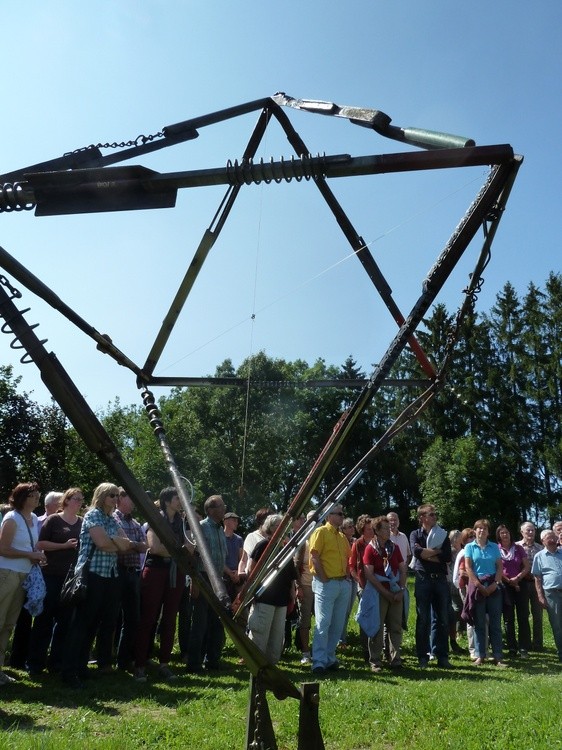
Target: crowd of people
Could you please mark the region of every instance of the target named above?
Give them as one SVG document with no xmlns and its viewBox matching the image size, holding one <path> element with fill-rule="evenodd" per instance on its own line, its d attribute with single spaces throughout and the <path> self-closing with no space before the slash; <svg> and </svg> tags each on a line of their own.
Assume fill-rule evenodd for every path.
<svg viewBox="0 0 562 750">
<path fill-rule="evenodd" d="M 409 614 L 408 575 L 414 576 L 416 658 L 420 669 L 426 669 L 433 660 L 439 668 L 451 669 L 450 653 L 463 654 L 456 637 L 466 630 L 469 654 L 476 667 L 491 659 L 500 668 L 505 667 L 504 644 L 511 658 L 543 649 L 543 610 L 547 611 L 559 658 L 562 662 L 562 521 L 541 532 L 539 545 L 534 524 L 523 522 L 519 542 L 505 525 L 498 526 L 492 542 L 488 520 L 479 518 L 470 529 L 447 531 L 439 526 L 435 506 L 422 504 L 417 511 L 419 525 L 407 538 L 394 511 L 373 518 L 363 513 L 355 522 L 336 504 L 268 584 L 239 616 L 249 635 L 273 665 L 280 660 L 287 637 L 288 616 L 298 613 L 297 630 L 302 665 L 317 675 L 339 669 L 338 653 L 347 648 L 348 621 L 356 600 L 362 656 L 373 673 L 403 667 L 402 638 Z M 125 489 L 107 481 L 97 486 L 88 509 L 82 516 L 85 499 L 80 487 L 46 494 L 42 516 L 34 514 L 40 503 L 39 486 L 32 482 L 17 484 L 4 508 L 0 532 L 0 686 L 15 680 L 3 668 L 9 664 L 36 677 L 47 671 L 58 674 L 66 686 L 80 687 L 91 674 L 90 663 L 103 675 L 118 669 L 129 673 L 139 682 L 146 682 L 150 666 L 161 680 L 177 679 L 169 665 L 176 638 L 186 670 L 192 673 L 220 671 L 225 634 L 220 618 L 199 591 L 197 580 L 184 575 L 154 530 L 134 518 L 134 504 Z M 208 497 L 198 517 L 215 573 L 223 579 L 227 593 L 233 601 L 284 518 L 267 507 L 255 513 L 255 529 L 244 538 L 237 533 L 240 517 L 227 509 L 220 494 Z M 206 576 L 175 487 L 165 487 L 156 503 L 176 542 L 195 555 L 201 578 Z M 71 605 L 61 603 L 61 591 L 68 573 L 88 566 L 86 599 Z M 293 532 L 305 521 L 297 518 Z"/>
</svg>

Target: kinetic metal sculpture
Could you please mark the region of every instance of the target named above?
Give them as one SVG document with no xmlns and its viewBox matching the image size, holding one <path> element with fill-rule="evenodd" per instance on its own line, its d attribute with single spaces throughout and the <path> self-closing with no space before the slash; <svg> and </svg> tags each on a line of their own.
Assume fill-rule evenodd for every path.
<svg viewBox="0 0 562 750">
<path fill-rule="evenodd" d="M 11 347 L 26 349 L 22 361 L 35 362 L 47 387 L 90 450 L 102 460 L 118 482 L 126 487 L 138 508 L 181 567 L 198 581 L 202 592 L 221 619 L 252 675 L 246 747 L 276 748 L 265 692 L 270 689 L 278 698 L 293 697 L 301 701 L 298 750 L 319 750 L 324 747 L 318 721 L 318 685 L 309 684 L 297 689 L 281 670 L 271 665 L 232 617 L 232 607 L 221 579 L 214 570 L 192 506 L 188 485 L 176 464 L 150 386 L 208 384 L 225 385 L 223 378 L 154 377 L 153 373 L 205 259 L 215 243 L 243 185 L 310 179 L 321 193 L 358 258 L 398 326 L 398 332 L 353 404 L 340 418 L 234 606 L 234 615 L 265 585 L 326 513 L 359 480 L 371 458 L 428 405 L 444 382 L 444 375 L 463 317 L 472 309 L 490 253 L 490 248 L 522 159 L 507 145 L 477 147 L 472 140 L 438 132 L 393 126 L 389 117 L 378 110 L 339 106 L 330 102 L 296 99 L 281 93 L 166 127 L 161 132 L 119 144 L 100 144 L 0 176 L 0 211 L 34 210 L 37 216 L 174 207 L 178 188 L 226 184 L 226 194 L 199 245 L 143 365 L 136 364 L 104 334 L 99 333 L 22 264 L 0 247 L 0 266 L 16 280 L 45 301 L 96 342 L 97 348 L 133 373 L 170 474 L 181 499 L 211 585 L 200 577 L 187 550 L 179 548 L 154 506 L 55 355 L 48 352 L 24 317 L 13 301 L 23 296 L 5 276 L 0 276 L 0 316 L 4 321 L 1 331 L 15 335 Z M 457 168 L 489 164 L 489 175 L 423 282 L 421 295 L 407 315 L 402 314 L 393 298 L 391 290 L 362 237 L 358 234 L 328 185 L 329 179 L 379 173 Z M 346 440 L 406 345 L 411 347 L 425 376 L 425 389 L 328 496 L 284 550 L 280 551 L 280 542 L 293 520 L 306 509 L 320 482 L 341 451 Z M 140 166 L 114 167 L 109 165 L 198 137 L 198 129 L 258 110 L 259 116 L 241 159 L 230 161 L 222 168 L 161 174 Z M 312 156 L 282 108 L 286 107 L 342 118 L 392 139 L 426 150 L 359 157 L 346 155 Z M 416 328 L 480 227 L 483 231 L 483 242 L 439 370 L 434 367 L 415 337 Z M 277 161 L 253 161 L 271 118 L 280 124 L 297 156 Z"/>
</svg>

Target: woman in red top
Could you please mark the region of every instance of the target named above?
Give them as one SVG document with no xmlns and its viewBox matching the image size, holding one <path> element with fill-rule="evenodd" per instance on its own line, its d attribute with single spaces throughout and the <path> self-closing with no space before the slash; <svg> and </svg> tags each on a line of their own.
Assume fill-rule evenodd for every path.
<svg viewBox="0 0 562 750">
<path fill-rule="evenodd" d="M 372 521 L 375 536 L 366 548 L 363 559 L 366 580 L 371 583 L 379 595 L 379 606 L 380 626 L 378 631 L 368 642 L 371 671 L 378 673 L 382 668 L 383 634 L 385 625 L 389 636 L 390 648 L 390 667 L 395 668 L 401 667 L 400 651 L 402 638 L 402 621 L 403 599 L 407 573 L 407 568 L 399 548 L 390 541 L 390 525 L 385 516 L 379 516 Z"/>
</svg>

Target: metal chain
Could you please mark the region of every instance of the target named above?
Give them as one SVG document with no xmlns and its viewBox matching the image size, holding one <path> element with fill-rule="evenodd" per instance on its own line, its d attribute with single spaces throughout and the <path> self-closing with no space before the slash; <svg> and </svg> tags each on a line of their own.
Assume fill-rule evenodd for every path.
<svg viewBox="0 0 562 750">
<path fill-rule="evenodd" d="M 9 291 L 12 299 L 18 299 L 22 297 L 22 293 L 16 288 L 12 285 L 6 276 L 0 274 L 0 284 L 6 287 Z"/>
<path fill-rule="evenodd" d="M 142 134 L 139 135 L 133 140 L 119 142 L 91 144 L 87 146 L 76 149 L 74 151 L 65 153 L 64 156 L 71 154 L 78 153 L 94 149 L 110 149 L 140 146 L 153 141 L 155 139 L 164 137 L 164 131 L 159 131 L 158 133 L 146 136 Z"/>
</svg>

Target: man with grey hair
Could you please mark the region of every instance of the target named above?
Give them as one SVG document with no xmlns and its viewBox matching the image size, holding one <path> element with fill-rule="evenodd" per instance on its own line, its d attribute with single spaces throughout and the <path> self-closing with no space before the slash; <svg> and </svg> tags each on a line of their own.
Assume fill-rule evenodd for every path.
<svg viewBox="0 0 562 750">
<path fill-rule="evenodd" d="M 539 601 L 537 591 L 535 586 L 534 577 L 531 572 L 526 580 L 524 579 L 521 583 L 528 586 L 531 615 L 532 617 L 532 651 L 539 652 L 543 650 L 543 609 Z M 520 530 L 522 539 L 515 543 L 524 549 L 531 565 L 536 554 L 542 550 L 542 545 L 536 542 L 536 527 L 532 522 L 526 521 L 521 525 Z"/>
<path fill-rule="evenodd" d="M 535 585 L 540 604 L 547 611 L 559 659 L 562 663 L 562 549 L 558 547 L 558 540 L 554 530 L 546 529 L 541 532 L 541 541 L 544 548 L 535 555 L 532 566 L 532 573 L 535 577 Z"/>
<path fill-rule="evenodd" d="M 192 623 L 187 652 L 187 662 L 188 670 L 195 673 L 201 672 L 204 664 L 207 670 L 220 670 L 220 660 L 225 638 L 224 629 L 220 620 L 206 600 L 199 592 L 193 582 L 191 594 L 193 606 Z M 228 569 L 226 565 L 227 551 L 226 539 L 222 523 L 226 512 L 226 506 L 221 495 L 212 495 L 205 501 L 204 510 L 206 516 L 199 524 L 207 542 L 213 567 L 219 576 L 228 575 Z M 200 565 L 202 577 L 207 578 L 207 574 Z"/>
<path fill-rule="evenodd" d="M 47 517 L 58 512 L 59 508 L 59 504 L 63 494 L 62 492 L 54 491 L 50 491 L 44 498 L 45 513 L 38 517 L 38 532 L 40 531 L 43 524 Z"/>
<path fill-rule="evenodd" d="M 553 524 L 553 525 L 552 529 L 557 537 L 558 546 L 562 546 L 562 521 L 558 521 Z"/>
</svg>

